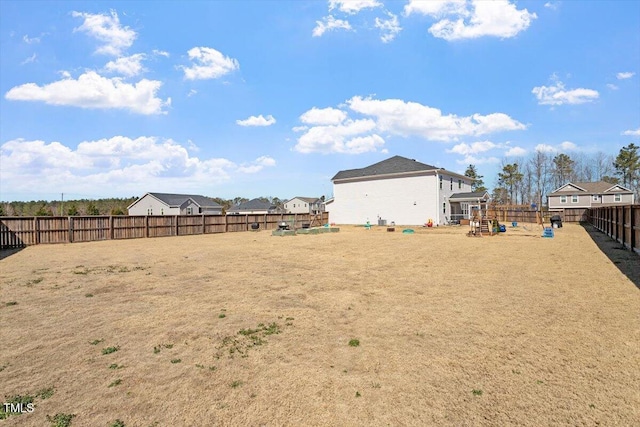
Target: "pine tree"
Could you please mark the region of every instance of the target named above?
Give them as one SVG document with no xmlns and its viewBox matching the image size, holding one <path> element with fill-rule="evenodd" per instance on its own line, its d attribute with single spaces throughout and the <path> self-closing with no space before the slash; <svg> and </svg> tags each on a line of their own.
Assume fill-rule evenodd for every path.
<svg viewBox="0 0 640 427">
<path fill-rule="evenodd" d="M 622 148 L 615 160 L 614 165 L 617 174 L 621 177 L 623 186 L 632 187 L 637 186 L 637 182 L 640 178 L 640 154 L 638 151 L 639 147 L 632 143 L 627 146 Z"/>
<path fill-rule="evenodd" d="M 498 174 L 499 182 L 500 184 L 508 189 L 509 201 L 511 203 L 517 203 L 517 189 L 523 178 L 523 174 L 520 172 L 519 167 L 517 163 L 504 165 L 502 172 Z M 515 192 L 515 198 L 514 195 L 514 190 Z"/>
<path fill-rule="evenodd" d="M 553 170 L 555 181 L 556 188 L 561 186 L 565 184 L 573 179 L 575 161 L 571 159 L 568 155 L 564 154 L 560 154 L 555 156 L 553 160 Z"/>
<path fill-rule="evenodd" d="M 475 165 L 470 164 L 465 171 L 464 175 L 472 179 L 471 188 L 473 192 L 483 192 L 488 190 L 484 185 L 484 181 L 482 180 L 483 176 L 478 175 Z"/>
</svg>

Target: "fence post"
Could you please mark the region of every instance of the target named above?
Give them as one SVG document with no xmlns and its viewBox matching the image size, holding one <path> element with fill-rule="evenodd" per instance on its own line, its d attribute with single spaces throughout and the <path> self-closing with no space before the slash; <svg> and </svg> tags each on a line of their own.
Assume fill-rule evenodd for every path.
<svg viewBox="0 0 640 427">
<path fill-rule="evenodd" d="M 178 217 L 177 215 L 174 216 L 175 224 L 175 236 L 178 236 L 179 232 Z"/>
<path fill-rule="evenodd" d="M 202 214 L 202 234 L 205 234 L 205 214 Z"/>
<path fill-rule="evenodd" d="M 635 215 L 636 207 L 633 205 L 631 205 L 630 208 L 630 245 L 632 252 L 635 249 L 638 242 L 636 240 L 636 231 L 638 231 L 634 229 L 635 225 Z"/>
<path fill-rule="evenodd" d="M 264 217 L 264 228 L 266 231 L 267 227 L 267 215 L 269 214 L 265 214 Z"/>
<path fill-rule="evenodd" d="M 250 214 L 245 214 L 245 229 L 246 227 L 245 231 L 248 231 L 249 230 L 248 215 Z"/>
<path fill-rule="evenodd" d="M 150 234 L 149 233 L 149 215 L 145 216 L 145 237 L 148 238 Z"/>
<path fill-rule="evenodd" d="M 68 218 L 68 241 L 69 243 L 73 243 L 73 235 L 74 229 L 73 218 L 74 217 L 70 216 Z"/>
<path fill-rule="evenodd" d="M 225 230 L 224 228 L 225 233 L 228 232 L 228 215 L 225 214 Z"/>
<path fill-rule="evenodd" d="M 35 244 L 40 244 L 40 234 L 38 217 L 36 215 L 34 218 L 34 222 Z"/>
<path fill-rule="evenodd" d="M 109 239 L 112 240 L 114 239 L 114 218 L 111 214 L 111 216 L 109 216 Z"/>
</svg>

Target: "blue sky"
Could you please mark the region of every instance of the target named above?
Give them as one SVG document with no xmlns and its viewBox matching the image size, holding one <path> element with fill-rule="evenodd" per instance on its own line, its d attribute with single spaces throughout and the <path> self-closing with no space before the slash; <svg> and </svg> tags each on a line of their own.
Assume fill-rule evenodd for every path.
<svg viewBox="0 0 640 427">
<path fill-rule="evenodd" d="M 364 167 L 397 154 L 461 173 L 473 162 L 491 187 L 502 161 L 516 161 L 538 151 L 575 155 L 597 153 L 616 154 L 623 146 L 640 141 L 640 1 L 386 1 L 382 0 L 159 2 L 1 1 L 0 8 L 0 200 L 66 199 L 140 196 L 148 191 L 199 194 L 223 198 L 269 196 L 281 197 L 331 195 L 331 177 L 340 170 Z"/>
</svg>

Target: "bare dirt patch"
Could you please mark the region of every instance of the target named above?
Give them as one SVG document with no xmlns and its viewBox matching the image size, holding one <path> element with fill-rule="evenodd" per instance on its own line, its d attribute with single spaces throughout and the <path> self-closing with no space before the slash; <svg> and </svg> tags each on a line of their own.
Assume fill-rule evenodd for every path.
<svg viewBox="0 0 640 427">
<path fill-rule="evenodd" d="M 47 415 L 74 414 L 73 425 L 108 425 L 120 418 L 127 426 L 177 425 L 634 425 L 640 416 L 640 291 L 600 249 L 581 226 L 568 224 L 546 240 L 535 225 L 509 229 L 498 237 L 466 238 L 466 227 L 417 229 L 415 234 L 389 233 L 382 228 L 343 227 L 339 233 L 273 238 L 268 231 L 29 247 L 0 260 L 0 400 L 25 395 L 34 396 L 35 411 L 0 421 L 4 425 L 47 425 Z"/>
</svg>

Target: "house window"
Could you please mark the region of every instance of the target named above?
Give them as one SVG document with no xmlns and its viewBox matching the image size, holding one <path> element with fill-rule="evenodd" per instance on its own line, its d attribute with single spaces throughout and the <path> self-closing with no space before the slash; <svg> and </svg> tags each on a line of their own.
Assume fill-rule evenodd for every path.
<svg viewBox="0 0 640 427">
<path fill-rule="evenodd" d="M 450 190 L 453 190 L 453 179 L 451 176 L 450 181 Z"/>
<path fill-rule="evenodd" d="M 443 214 L 446 214 L 446 203 L 447 202 L 443 203 Z"/>
<path fill-rule="evenodd" d="M 462 187 L 462 180 L 460 179 L 458 179 L 458 188 L 461 189 Z"/>
<path fill-rule="evenodd" d="M 443 178 L 440 174 L 439 179 L 439 188 L 442 189 L 443 187 Z"/>
<path fill-rule="evenodd" d="M 305 202 L 305 207 L 307 207 L 307 204 Z"/>
<path fill-rule="evenodd" d="M 560 195 L 560 203 L 566 203 L 567 201 L 567 197 L 566 195 L 562 195 L 561 197 Z"/>
<path fill-rule="evenodd" d="M 469 203 L 465 202 L 462 202 L 461 205 L 462 214 L 464 218 L 468 218 L 469 210 Z"/>
<path fill-rule="evenodd" d="M 147 215 L 151 216 L 149 215 L 153 215 L 153 211 L 152 208 L 149 208 L 147 214 Z"/>
<path fill-rule="evenodd" d="M 598 201 L 598 195 L 593 195 L 592 198 L 593 201 Z"/>
<path fill-rule="evenodd" d="M 186 211 L 187 215 L 192 215 L 192 207 L 187 207 Z"/>
<path fill-rule="evenodd" d="M 614 201 L 616 202 L 620 202 L 622 201 L 621 194 L 615 194 L 614 197 Z"/>
<path fill-rule="evenodd" d="M 571 203 L 578 203 L 579 197 L 578 195 L 572 195 L 571 198 Z"/>
</svg>

